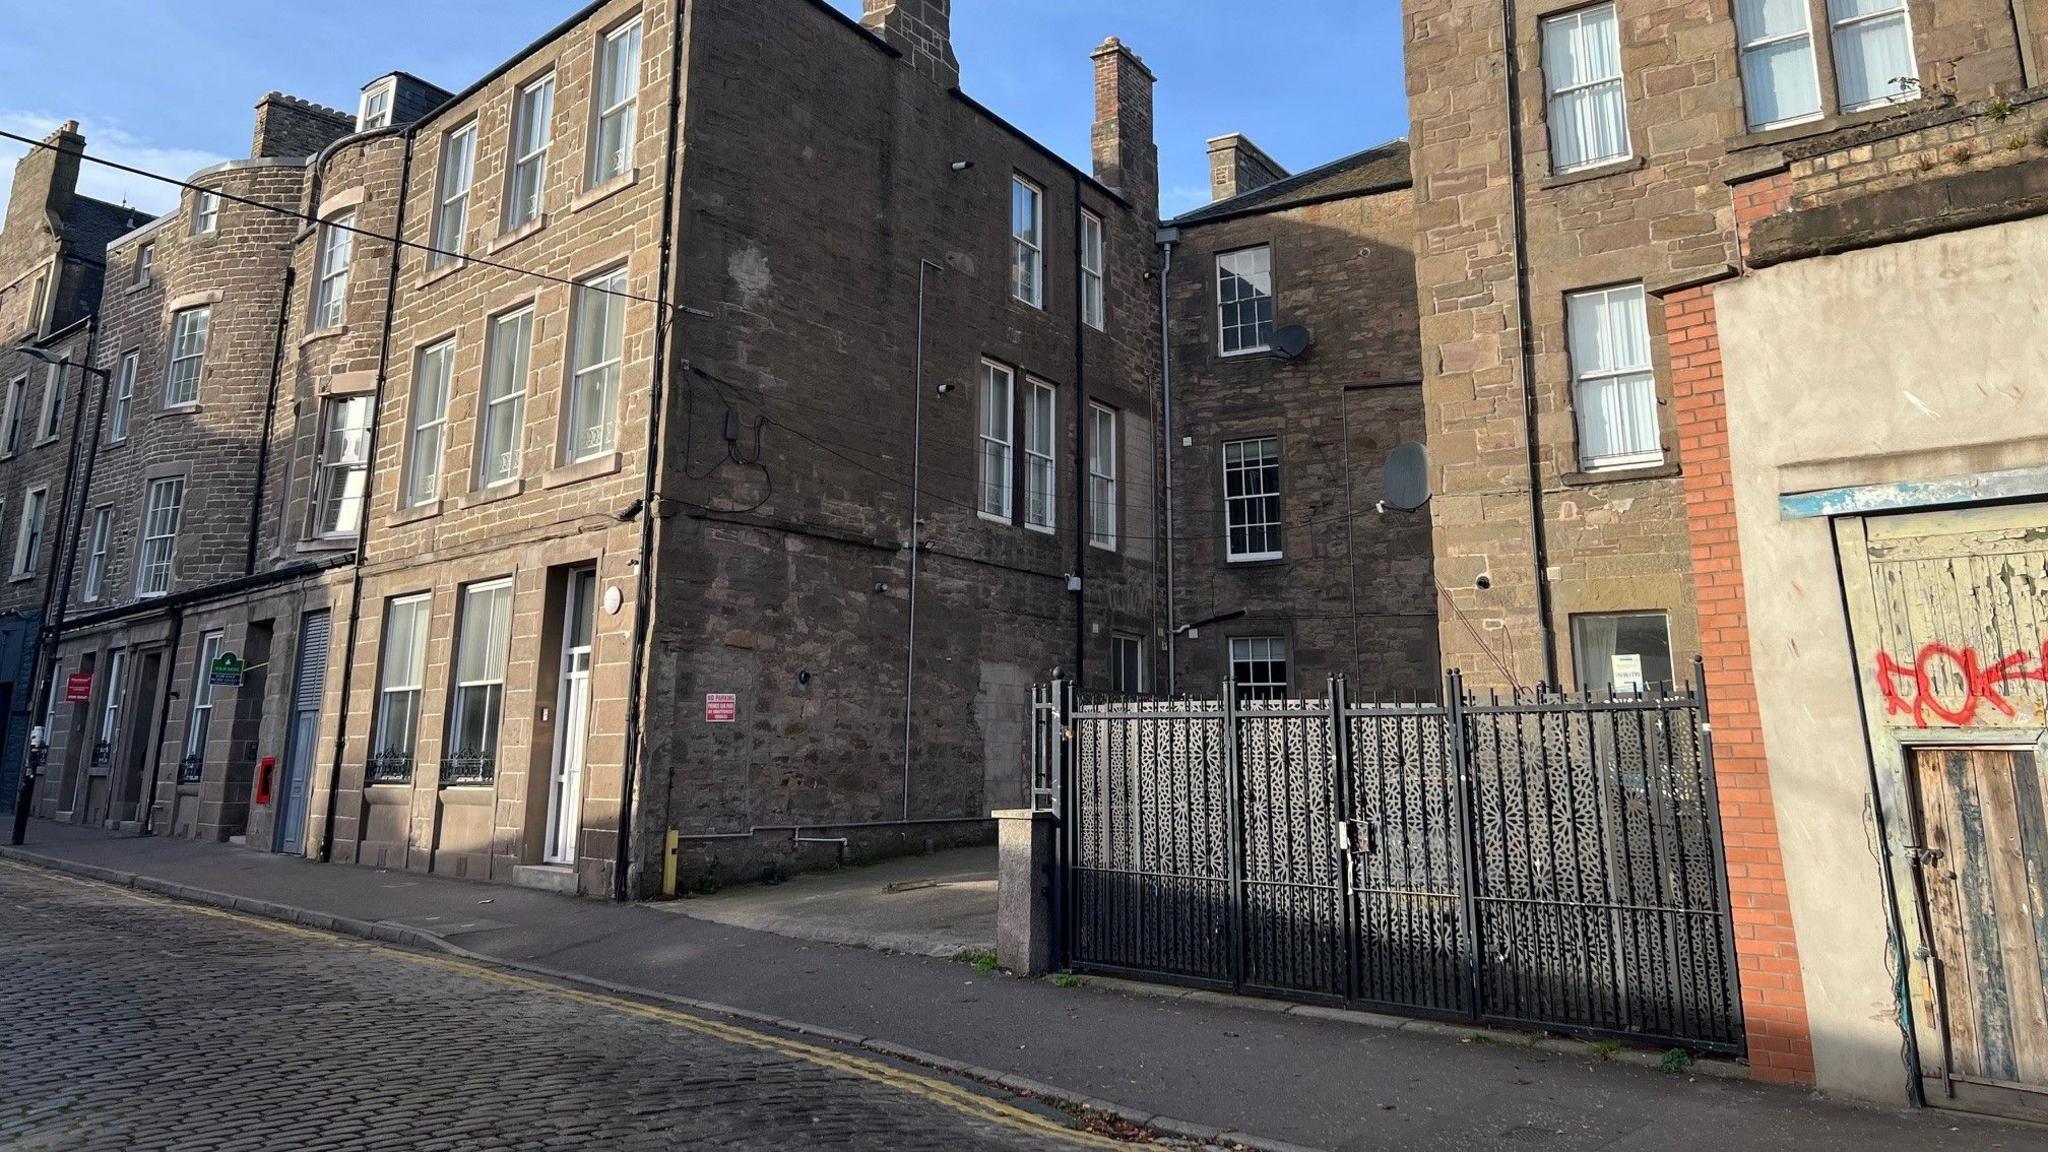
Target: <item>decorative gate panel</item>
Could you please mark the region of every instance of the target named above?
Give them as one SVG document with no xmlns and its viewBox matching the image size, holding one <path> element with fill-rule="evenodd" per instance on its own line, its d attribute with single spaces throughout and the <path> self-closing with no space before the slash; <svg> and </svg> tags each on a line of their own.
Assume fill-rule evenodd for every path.
<svg viewBox="0 0 2048 1152">
<path fill-rule="evenodd" d="M 1325 699 L 1238 703 L 1228 686 L 1220 700 L 1078 699 L 1065 684 L 1040 689 L 1034 726 L 1040 798 L 1061 815 L 1063 857 L 1057 910 L 1066 965 L 1292 997 L 1686 1043 L 1706 1050 L 1741 1051 L 1742 1029 L 1703 698 L 1690 691 L 1592 697 L 1551 694 L 1468 700 L 1454 675 L 1444 705 L 1351 705 L 1338 678 Z"/>
</svg>

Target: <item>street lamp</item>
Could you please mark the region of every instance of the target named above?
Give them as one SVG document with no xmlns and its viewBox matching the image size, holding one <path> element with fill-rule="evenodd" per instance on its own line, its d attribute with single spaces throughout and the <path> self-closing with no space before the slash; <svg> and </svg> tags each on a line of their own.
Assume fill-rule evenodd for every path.
<svg viewBox="0 0 2048 1152">
<path fill-rule="evenodd" d="M 31 701 L 32 717 L 48 717 L 54 676 L 53 649 L 60 631 L 50 622 L 68 612 L 69 591 L 75 566 L 79 527 L 72 512 L 74 488 L 71 480 L 78 475 L 83 407 L 74 418 L 71 453 L 66 472 L 64 521 L 67 535 L 61 579 L 45 585 Z M 49 734 L 38 722 L 31 729 L 28 753 L 18 784 L 10 842 L 17 847 L 23 843 L 37 778 L 47 755 Z M 77 367 L 83 377 L 97 377 L 100 382 L 100 399 L 94 425 L 94 454 L 86 458 L 82 483 L 76 488 L 78 516 L 82 516 L 84 490 L 89 488 L 92 463 L 98 444 L 98 414 L 103 413 L 112 373 L 38 347 L 18 346 L 16 350 L 33 360 L 64 370 Z M 53 595 L 57 600 L 55 617 L 51 614 Z"/>
</svg>

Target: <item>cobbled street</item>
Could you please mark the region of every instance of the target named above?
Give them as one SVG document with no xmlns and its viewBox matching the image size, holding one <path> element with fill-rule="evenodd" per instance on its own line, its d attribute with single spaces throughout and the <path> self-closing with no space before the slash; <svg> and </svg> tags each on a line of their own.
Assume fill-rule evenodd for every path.
<svg viewBox="0 0 2048 1152">
<path fill-rule="evenodd" d="M 1062 1132 L 1030 1112 L 914 1070 L 704 1019 L 379 946 L 264 924 L 0 862 L 0 1084 L 0 1148 L 23 1152 L 87 1149 L 675 1149 L 1032 1149 L 1107 1146 L 1107 1142 Z"/>
</svg>

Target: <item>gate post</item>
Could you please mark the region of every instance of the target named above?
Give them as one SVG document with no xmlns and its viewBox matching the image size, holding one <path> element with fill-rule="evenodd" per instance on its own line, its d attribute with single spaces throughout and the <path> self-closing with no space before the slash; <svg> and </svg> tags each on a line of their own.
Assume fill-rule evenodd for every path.
<svg viewBox="0 0 2048 1152">
<path fill-rule="evenodd" d="M 1234 679 L 1226 677 L 1222 687 L 1222 742 L 1224 754 L 1229 848 L 1228 855 L 1231 935 L 1230 948 L 1231 978 L 1233 990 L 1242 991 L 1245 966 L 1245 887 L 1246 871 L 1244 859 L 1242 802 L 1243 778 L 1239 740 L 1239 721 Z"/>
<path fill-rule="evenodd" d="M 1334 817 L 1337 823 L 1336 834 L 1340 907 L 1342 976 L 1341 991 L 1348 1002 L 1357 999 L 1357 955 L 1358 937 L 1356 901 L 1353 882 L 1354 853 L 1362 849 L 1352 841 L 1354 802 L 1351 732 L 1347 716 L 1349 705 L 1346 678 L 1341 674 L 1330 677 L 1328 695 L 1332 728 L 1331 745 L 1335 769 Z"/>
<path fill-rule="evenodd" d="M 1461 671 L 1454 669 L 1448 673 L 1446 683 L 1446 725 L 1455 776 L 1455 791 L 1459 833 L 1460 911 L 1466 971 L 1466 990 L 1469 1015 L 1475 1019 L 1483 1016 L 1480 971 L 1482 953 L 1477 908 L 1478 865 L 1475 792 L 1468 716 L 1465 709 L 1465 695 Z"/>
<path fill-rule="evenodd" d="M 1074 915 L 1071 905 L 1071 863 L 1078 851 L 1077 832 L 1078 823 L 1069 810 L 1078 792 L 1078 783 L 1075 778 L 1074 683 L 1063 679 L 1054 681 L 1050 688 L 1052 715 L 1049 735 L 1053 796 L 1052 853 L 1049 861 L 1051 946 L 1049 962 L 1063 969 L 1069 966 Z"/>
<path fill-rule="evenodd" d="M 1055 920 L 1051 906 L 1058 886 L 1054 855 L 1057 820 L 1053 813 L 1033 808 L 993 811 L 999 833 L 998 904 L 996 947 L 998 965 L 1018 975 L 1036 977 L 1052 970 Z"/>
</svg>

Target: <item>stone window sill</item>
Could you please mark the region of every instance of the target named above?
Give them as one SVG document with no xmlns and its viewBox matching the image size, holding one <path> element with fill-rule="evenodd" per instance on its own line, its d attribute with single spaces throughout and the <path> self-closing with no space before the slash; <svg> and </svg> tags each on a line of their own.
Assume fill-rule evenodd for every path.
<svg viewBox="0 0 2048 1152">
<path fill-rule="evenodd" d="M 55 443 L 60 439 L 57 435 L 40 436 L 33 442 L 32 447 L 37 448 L 45 447 Z"/>
<path fill-rule="evenodd" d="M 412 291 L 420 291 L 461 271 L 469 265 L 470 260 L 466 256 L 456 258 L 439 267 L 426 270 L 411 284 Z"/>
<path fill-rule="evenodd" d="M 1727 146 L 1730 153 L 1784 146 L 1871 124 L 1915 112 L 1921 112 L 1943 107 L 1940 98 L 1924 98 L 1808 120 L 1775 128 L 1749 132 Z"/>
<path fill-rule="evenodd" d="M 1561 477 L 1561 482 L 1568 487 L 1589 487 L 1610 484 L 1676 477 L 1681 474 L 1681 467 L 1675 462 L 1668 461 L 1661 464 L 1593 471 L 1582 471 L 1567 473 Z"/>
<path fill-rule="evenodd" d="M 640 178 L 640 170 L 636 167 L 600 185 L 592 187 L 570 203 L 568 211 L 573 214 L 586 210 L 637 184 Z"/>
<path fill-rule="evenodd" d="M 21 584 L 33 581 L 37 578 L 37 574 L 33 572 L 27 573 L 19 573 L 11 574 L 9 578 L 9 583 L 14 584 Z"/>
<path fill-rule="evenodd" d="M 301 349 L 324 340 L 344 336 L 349 332 L 349 327 L 345 324 L 340 326 L 316 330 L 307 333 L 298 342 Z"/>
<path fill-rule="evenodd" d="M 472 492 L 458 499 L 455 503 L 456 510 L 465 510 L 517 497 L 525 492 L 526 482 L 523 478 Z"/>
<path fill-rule="evenodd" d="M 387 520 L 387 526 L 402 526 L 416 523 L 440 516 L 444 509 L 444 501 L 437 499 L 427 503 L 398 509 Z"/>
<path fill-rule="evenodd" d="M 617 473 L 621 470 L 622 460 L 620 453 L 614 451 L 606 454 L 552 469 L 542 475 L 540 483 L 542 489 L 554 489 Z"/>
<path fill-rule="evenodd" d="M 1646 164 L 1646 157 L 1636 156 L 1594 167 L 1560 174 L 1553 173 L 1540 181 L 1538 187 L 1545 190 L 1555 189 L 1599 180 L 1642 169 Z"/>
<path fill-rule="evenodd" d="M 131 296 L 158 286 L 154 276 L 150 278 L 135 282 L 131 282 L 125 289 L 124 294 Z"/>
<path fill-rule="evenodd" d="M 357 540 L 350 538 L 341 538 L 321 539 L 317 538 L 299 541 L 294 550 L 300 554 L 331 554 L 351 551 L 357 546 Z"/>
<path fill-rule="evenodd" d="M 165 408 L 153 415 L 153 419 L 160 419 L 195 416 L 199 415 L 203 410 L 203 405 L 196 403 L 179 405 Z"/>
<path fill-rule="evenodd" d="M 549 215 L 544 213 L 514 231 L 502 234 L 485 249 L 484 256 L 493 256 L 512 247 L 545 229 L 549 222 Z"/>
<path fill-rule="evenodd" d="M 1284 555 L 1279 557 L 1236 560 L 1226 559 L 1221 566 L 1222 570 L 1229 571 L 1268 569 L 1285 567 L 1289 561 Z"/>
</svg>

